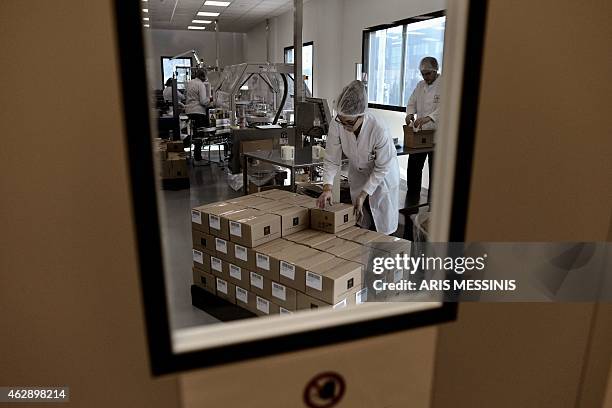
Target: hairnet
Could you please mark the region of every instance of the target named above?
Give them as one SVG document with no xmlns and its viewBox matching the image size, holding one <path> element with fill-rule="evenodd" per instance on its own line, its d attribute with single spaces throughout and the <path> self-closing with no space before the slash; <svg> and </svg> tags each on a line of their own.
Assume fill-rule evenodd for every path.
<svg viewBox="0 0 612 408">
<path fill-rule="evenodd" d="M 438 71 L 439 67 L 438 62 L 435 57 L 424 57 L 421 61 L 419 66 L 419 70 L 422 71 Z"/>
<path fill-rule="evenodd" d="M 367 95 L 365 87 L 362 81 L 354 80 L 346 86 L 344 88 L 338 97 L 337 102 L 337 113 L 344 116 L 360 116 L 364 114 L 367 106 Z"/>
</svg>

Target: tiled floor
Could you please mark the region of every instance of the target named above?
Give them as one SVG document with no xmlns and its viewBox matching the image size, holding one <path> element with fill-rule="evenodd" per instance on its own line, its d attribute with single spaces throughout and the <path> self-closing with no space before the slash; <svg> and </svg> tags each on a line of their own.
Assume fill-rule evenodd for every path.
<svg viewBox="0 0 612 408">
<path fill-rule="evenodd" d="M 204 167 L 192 167 L 190 176 L 191 188 L 177 191 L 164 190 L 161 195 L 163 208 L 162 232 L 165 251 L 166 277 L 170 316 L 170 325 L 172 330 L 214 323 L 218 320 L 199 309 L 191 306 L 190 288 L 192 280 L 191 227 L 190 209 L 195 206 L 231 198 L 242 195 L 241 191 L 233 191 L 228 185 L 225 173 L 216 164 Z M 395 235 L 401 237 L 404 230 L 404 217 L 400 215 L 400 227 Z M 402 188 L 400 196 L 400 207 L 404 206 L 405 188 L 405 182 L 401 183 Z M 422 194 L 422 199 L 426 198 L 426 189 Z"/>
</svg>

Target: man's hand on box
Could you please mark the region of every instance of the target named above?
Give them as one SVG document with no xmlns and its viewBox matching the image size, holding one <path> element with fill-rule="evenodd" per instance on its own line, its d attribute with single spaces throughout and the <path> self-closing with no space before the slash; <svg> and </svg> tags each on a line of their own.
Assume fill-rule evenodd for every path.
<svg viewBox="0 0 612 408">
<path fill-rule="evenodd" d="M 358 222 L 360 220 L 363 215 L 363 207 L 365 200 L 367 197 L 367 193 L 363 191 L 362 191 L 357 198 L 354 204 L 354 214 Z"/>
<path fill-rule="evenodd" d="M 332 194 L 331 190 L 324 190 L 317 200 L 317 207 L 321 209 L 325 208 L 326 204 L 332 205 Z"/>
<path fill-rule="evenodd" d="M 431 117 L 427 116 L 425 117 L 424 117 L 416 119 L 414 126 L 417 128 L 422 128 L 423 125 L 432 121 Z"/>
</svg>

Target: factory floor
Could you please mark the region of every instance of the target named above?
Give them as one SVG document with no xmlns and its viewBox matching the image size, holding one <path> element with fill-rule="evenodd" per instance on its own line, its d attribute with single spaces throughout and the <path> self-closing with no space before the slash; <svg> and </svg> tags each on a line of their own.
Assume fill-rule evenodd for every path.
<svg viewBox="0 0 612 408">
<path fill-rule="evenodd" d="M 162 238 L 165 250 L 164 255 L 171 330 L 175 330 L 219 322 L 216 318 L 191 305 L 190 287 L 192 282 L 192 246 L 190 209 L 196 206 L 212 202 L 219 201 L 240 196 L 243 192 L 232 190 L 227 183 L 225 171 L 215 164 L 209 166 L 195 167 L 190 167 L 190 188 L 175 191 L 162 189 L 161 194 L 162 234 Z M 400 195 L 400 208 L 404 207 L 406 191 L 406 183 L 402 180 Z M 403 237 L 405 221 L 404 216 L 400 215 L 398 231 L 393 235 Z M 421 196 L 421 202 L 427 199 L 427 190 L 423 189 Z"/>
</svg>

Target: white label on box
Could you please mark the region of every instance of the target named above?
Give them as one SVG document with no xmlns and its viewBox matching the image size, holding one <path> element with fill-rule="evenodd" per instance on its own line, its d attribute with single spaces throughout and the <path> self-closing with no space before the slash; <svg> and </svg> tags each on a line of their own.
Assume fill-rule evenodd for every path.
<svg viewBox="0 0 612 408">
<path fill-rule="evenodd" d="M 229 264 L 229 273 L 231 277 L 238 280 L 242 280 L 241 273 L 241 268 L 235 265 L 231 264 Z"/>
<path fill-rule="evenodd" d="M 218 291 L 227 295 L 228 293 L 228 287 L 227 282 L 221 279 L 217 278 L 216 280 L 217 284 L 217 291 Z"/>
<path fill-rule="evenodd" d="M 216 250 L 225 254 L 227 254 L 227 241 L 224 240 L 219 238 L 215 238 L 216 248 Z"/>
<path fill-rule="evenodd" d="M 280 307 L 280 312 L 278 313 L 283 314 L 292 314 L 292 312 L 282 307 Z"/>
<path fill-rule="evenodd" d="M 258 268 L 270 271 L 270 266 L 269 257 L 265 255 L 258 253 L 256 255 L 256 264 Z"/>
<path fill-rule="evenodd" d="M 229 222 L 230 234 L 238 237 L 242 237 L 241 230 L 241 224 L 237 222 L 231 221 Z"/>
<path fill-rule="evenodd" d="M 235 254 L 235 258 L 243 261 L 247 262 L 248 257 L 247 256 L 247 248 L 239 245 L 235 245 L 235 251 L 234 249 Z"/>
<path fill-rule="evenodd" d="M 308 271 L 306 273 L 306 286 L 317 290 L 322 291 L 322 276 Z"/>
<path fill-rule="evenodd" d="M 367 300 L 367 287 L 357 292 L 355 295 L 356 304 L 361 304 L 366 302 Z"/>
<path fill-rule="evenodd" d="M 198 263 L 203 264 L 203 254 L 202 252 L 195 249 L 192 249 L 193 259 L 194 262 Z"/>
<path fill-rule="evenodd" d="M 236 287 L 236 299 L 241 301 L 244 303 L 248 304 L 248 292 L 245 290 L 237 286 Z"/>
<path fill-rule="evenodd" d="M 250 281 L 251 285 L 262 290 L 263 290 L 263 276 L 253 272 L 251 272 L 250 275 Z"/>
<path fill-rule="evenodd" d="M 219 259 L 215 257 L 211 257 L 211 268 L 216 271 L 221 272 L 222 272 L 222 261 Z"/>
<path fill-rule="evenodd" d="M 345 297 L 343 300 L 339 302 L 334 305 L 333 304 L 333 309 L 338 309 L 343 308 L 347 306 L 347 300 Z"/>
<path fill-rule="evenodd" d="M 215 215 L 209 215 L 209 225 L 210 227 L 215 229 L 220 230 L 220 217 Z"/>
<path fill-rule="evenodd" d="M 295 280 L 295 266 L 292 264 L 288 263 L 284 261 L 280 261 L 280 274 L 285 277 L 292 280 Z"/>
<path fill-rule="evenodd" d="M 192 210 L 191 214 L 193 223 L 202 224 L 202 221 L 201 212 L 196 210 Z"/>
<path fill-rule="evenodd" d="M 284 301 L 286 301 L 286 287 L 282 285 L 272 282 L 272 296 L 273 296 Z"/>
<path fill-rule="evenodd" d="M 256 304 L 257 310 L 258 310 L 266 314 L 269 314 L 269 301 L 258 296 L 256 300 L 257 300 Z"/>
<path fill-rule="evenodd" d="M 402 280 L 403 272 L 403 271 L 399 269 L 394 271 L 394 283 L 396 283 Z"/>
</svg>

